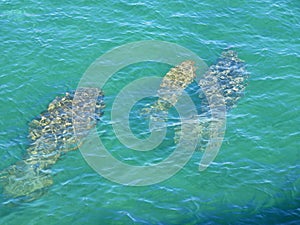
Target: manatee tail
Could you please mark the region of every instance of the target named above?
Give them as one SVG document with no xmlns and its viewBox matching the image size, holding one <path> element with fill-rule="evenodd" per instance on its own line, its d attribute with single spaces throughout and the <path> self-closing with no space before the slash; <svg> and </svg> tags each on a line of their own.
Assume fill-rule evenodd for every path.
<svg viewBox="0 0 300 225">
<path fill-rule="evenodd" d="M 43 170 L 38 171 L 37 168 L 33 167 L 32 165 L 28 164 L 24 161 L 20 161 L 15 164 L 8 167 L 0 172 L 0 183 L 3 189 L 3 194 L 6 199 L 10 199 L 10 202 L 14 201 L 15 202 L 21 201 L 24 202 L 31 201 L 37 198 L 42 195 L 47 187 L 53 184 L 53 181 L 51 175 L 48 170 L 42 171 Z"/>
</svg>

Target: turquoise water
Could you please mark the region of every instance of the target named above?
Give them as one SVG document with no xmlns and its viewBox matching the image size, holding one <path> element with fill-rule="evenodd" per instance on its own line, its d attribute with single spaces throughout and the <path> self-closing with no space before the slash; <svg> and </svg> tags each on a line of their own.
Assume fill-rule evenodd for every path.
<svg viewBox="0 0 300 225">
<path fill-rule="evenodd" d="M 116 184 L 101 177 L 89 167 L 78 151 L 67 153 L 54 167 L 54 184 L 41 199 L 14 207 L 8 206 L 1 195 L 0 224 L 188 224 L 300 224 L 300 156 L 299 152 L 300 136 L 299 128 L 300 122 L 299 90 L 300 74 L 298 68 L 300 60 L 300 2 L 291 0 L 273 1 L 185 1 L 181 0 L 161 3 L 154 1 L 45 1 L 9 1 L 1 1 L 1 38 L 1 75 L 0 122 L 1 126 L 0 153 L 0 170 L 19 160 L 27 147 L 28 122 L 41 113 L 55 96 L 76 88 L 81 77 L 90 64 L 101 55 L 115 47 L 135 41 L 146 40 L 161 40 L 176 43 L 198 54 L 209 65 L 215 62 L 222 50 L 232 46 L 247 63 L 250 79 L 245 96 L 228 115 L 226 135 L 221 149 L 213 164 L 205 171 L 200 173 L 197 169 L 202 153 L 197 151 L 186 166 L 173 177 L 161 183 L 144 187 L 129 187 Z M 113 134 L 105 130 L 106 121 L 109 117 L 109 107 L 118 87 L 127 82 L 123 76 L 116 75 L 105 91 L 107 107 L 103 120 L 103 130 L 114 154 L 121 158 L 127 156 L 122 152 L 128 150 L 115 141 Z M 144 63 L 130 66 L 129 71 L 146 71 L 145 77 L 151 73 L 167 73 L 169 66 Z M 172 151 L 171 147 L 164 145 L 166 152 Z"/>
</svg>

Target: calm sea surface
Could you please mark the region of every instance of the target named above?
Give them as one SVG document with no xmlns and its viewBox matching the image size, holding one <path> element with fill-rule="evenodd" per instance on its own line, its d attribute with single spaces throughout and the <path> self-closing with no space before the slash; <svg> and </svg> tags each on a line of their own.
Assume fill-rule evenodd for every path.
<svg viewBox="0 0 300 225">
<path fill-rule="evenodd" d="M 218 155 L 213 164 L 206 171 L 199 173 L 198 167 L 202 152 L 196 152 L 186 166 L 173 177 L 161 183 L 143 187 L 129 187 L 114 183 L 100 176 L 88 166 L 79 151 L 70 152 L 62 157 L 54 167 L 54 185 L 38 200 L 12 207 L 6 204 L 6 200 L 0 194 L 0 224 L 227 224 L 300 224 L 300 108 L 299 99 L 300 71 L 300 2 L 296 0 L 263 1 L 211 0 L 200 1 L 184 0 L 158 2 L 149 0 L 131 1 L 127 0 L 119 1 L 60 1 L 56 0 L 38 1 L 2 0 L 0 4 L 0 51 L 2 56 L 0 62 L 0 138 L 0 170 L 18 161 L 24 153 L 28 145 L 28 122 L 40 114 L 54 97 L 75 88 L 86 69 L 96 58 L 117 46 L 140 40 L 158 40 L 176 43 L 196 53 L 210 66 L 225 48 L 232 47 L 247 64 L 250 80 L 244 97 L 228 115 L 225 139 Z M 119 143 L 107 127 L 99 125 L 98 129 L 105 134 L 109 148 L 120 158 L 134 155 Z M 105 89 L 107 108 L 103 121 L 108 120 L 110 107 L 118 85 L 126 81 L 120 72 Z M 152 72 L 162 76 L 169 68 L 159 64 L 140 63 L 132 66 L 127 70 L 137 74 L 145 69 L 145 76 Z M 166 153 L 172 151 L 171 145 L 165 144 Z M 138 123 L 131 126 L 142 130 Z"/>
</svg>

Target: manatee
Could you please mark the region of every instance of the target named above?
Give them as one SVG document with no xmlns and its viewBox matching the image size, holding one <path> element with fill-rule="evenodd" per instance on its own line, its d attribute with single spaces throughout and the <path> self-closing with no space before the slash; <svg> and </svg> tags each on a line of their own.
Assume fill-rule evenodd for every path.
<svg viewBox="0 0 300 225">
<path fill-rule="evenodd" d="M 173 68 L 164 76 L 159 88 L 158 93 L 159 98 L 154 104 L 149 107 L 146 107 L 142 109 L 141 115 L 146 115 L 151 116 L 151 119 L 156 120 L 162 120 L 166 119 L 167 113 L 169 109 L 175 105 L 184 90 L 196 77 L 196 67 L 194 66 L 195 62 L 190 60 L 186 60 Z"/>
<path fill-rule="evenodd" d="M 103 113 L 104 104 L 103 99 L 104 93 L 96 88 L 80 88 L 76 90 L 77 97 L 75 102 L 74 97 L 75 92 L 67 93 L 63 96 L 56 97 L 48 106 L 47 110 L 43 112 L 40 116 L 29 123 L 29 133 L 28 137 L 31 143 L 30 143 L 22 160 L 0 172 L 0 179 L 3 186 L 4 195 L 13 198 L 18 198 L 27 201 L 33 200 L 37 198 L 44 192 L 45 188 L 53 184 L 50 167 L 57 162 L 61 155 L 69 151 L 78 149 L 80 145 L 88 134 L 90 129 L 94 127 Z M 76 135 L 74 135 L 74 122 L 78 123 L 76 126 Z M 90 110 L 81 111 L 88 108 Z M 79 114 L 78 108 L 81 109 Z"/>
<path fill-rule="evenodd" d="M 224 105 L 227 112 L 237 105 L 238 100 L 243 96 L 248 80 L 248 74 L 245 67 L 245 62 L 239 58 L 236 52 L 232 50 L 228 50 L 221 53 L 221 56 L 216 63 L 210 66 L 208 70 L 200 80 L 198 85 L 205 90 L 205 95 L 203 90 L 199 92 L 199 97 L 201 100 L 200 112 L 198 118 L 195 118 L 198 125 L 194 130 L 190 130 L 190 136 L 194 135 L 198 135 L 201 137 L 197 148 L 204 151 L 210 138 L 210 132 L 214 124 L 217 124 L 216 118 L 211 118 L 211 104 L 216 107 Z M 181 134 L 180 125 L 175 128 L 175 135 L 174 139 L 175 143 L 179 142 Z M 222 95 L 224 102 L 214 101 L 214 98 L 219 95 Z"/>
</svg>

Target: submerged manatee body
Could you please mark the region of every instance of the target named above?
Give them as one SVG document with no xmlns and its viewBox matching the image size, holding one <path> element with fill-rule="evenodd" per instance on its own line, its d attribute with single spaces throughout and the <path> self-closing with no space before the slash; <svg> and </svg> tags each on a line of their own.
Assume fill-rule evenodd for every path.
<svg viewBox="0 0 300 225">
<path fill-rule="evenodd" d="M 77 97 L 77 102 L 73 101 L 74 97 L 74 93 L 67 93 L 61 97 L 56 97 L 49 105 L 47 110 L 41 114 L 39 118 L 35 119 L 29 123 L 29 133 L 28 137 L 31 142 L 30 146 L 27 148 L 26 153 L 22 160 L 0 172 L 0 179 L 3 186 L 4 195 L 11 198 L 18 198 L 27 201 L 34 200 L 42 194 L 45 188 L 53 184 L 50 167 L 55 164 L 62 154 L 69 151 L 77 149 L 91 128 L 94 127 L 102 114 L 102 109 L 104 108 L 103 97 L 103 93 L 99 90 L 95 88 L 81 88 L 76 91 Z M 77 115 L 74 107 L 89 108 L 95 109 L 95 111 L 83 114 Z M 74 135 L 74 121 L 79 121 L 80 132 L 77 129 L 77 136 Z M 81 118 L 74 120 L 77 117 Z"/>
<path fill-rule="evenodd" d="M 177 103 L 178 99 L 181 95 L 184 90 L 196 77 L 196 70 L 194 61 L 186 60 L 170 70 L 163 78 L 159 88 L 158 93 L 159 98 L 154 104 L 149 107 L 145 107 L 142 111 L 141 115 L 147 115 L 151 116 L 151 119 L 156 120 L 162 120 L 166 119 L 168 111 L 171 108 Z"/>
<path fill-rule="evenodd" d="M 245 64 L 238 56 L 236 52 L 232 50 L 228 50 L 223 52 L 215 64 L 211 65 L 208 70 L 200 80 L 199 82 L 199 86 L 202 90 L 199 95 L 201 102 L 199 117 L 197 118 L 197 128 L 189 131 L 191 136 L 194 135 L 201 137 L 197 148 L 204 151 L 210 138 L 210 134 L 215 124 L 217 124 L 216 118 L 212 118 L 211 113 L 211 107 L 220 107 L 224 106 L 226 111 L 228 111 L 234 107 L 235 107 L 238 101 L 244 94 L 248 79 L 248 75 L 246 71 Z M 175 135 L 174 142 L 178 143 L 182 134 L 180 127 L 175 127 Z M 218 100 L 214 100 L 219 96 L 222 96 Z M 222 99 L 225 101 L 218 101 Z"/>
</svg>

